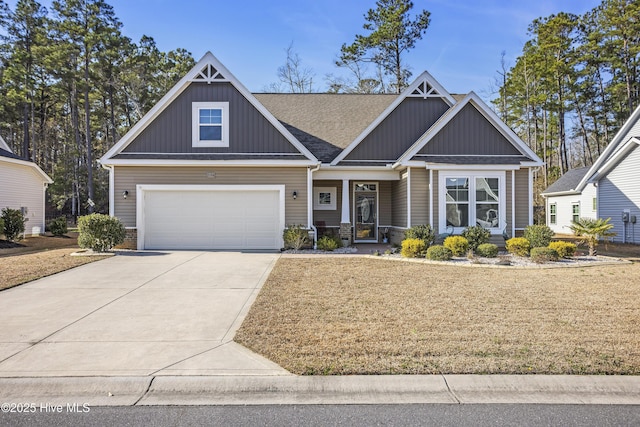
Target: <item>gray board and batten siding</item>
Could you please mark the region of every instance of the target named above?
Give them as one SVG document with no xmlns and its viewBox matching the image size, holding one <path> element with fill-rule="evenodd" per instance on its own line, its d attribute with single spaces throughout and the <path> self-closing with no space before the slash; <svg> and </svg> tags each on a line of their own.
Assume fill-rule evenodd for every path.
<svg viewBox="0 0 640 427">
<path fill-rule="evenodd" d="M 394 162 L 412 146 L 450 107 L 450 106 L 440 98 L 416 98 L 408 97 L 403 100 L 387 117 L 346 156 L 343 161 L 346 165 L 351 161 L 376 160 Z"/>
<path fill-rule="evenodd" d="M 420 150 L 417 154 L 426 155 L 464 155 L 469 156 L 480 155 L 493 156 L 497 155 L 504 156 L 518 156 L 522 154 L 508 139 L 471 104 L 467 104 L 463 109 Z"/>
<path fill-rule="evenodd" d="M 600 218 L 611 218 L 611 222 L 614 226 L 613 231 L 618 235 L 613 238 L 615 242 L 640 243 L 640 186 L 638 182 L 640 167 L 640 146 L 636 146 L 633 150 L 626 155 L 606 176 L 599 181 L 598 188 L 598 214 Z M 636 216 L 636 224 L 628 223 L 626 227 L 622 221 L 622 212 L 628 209 L 630 216 Z"/>
<path fill-rule="evenodd" d="M 129 192 L 127 199 L 120 197 L 115 197 L 114 216 L 118 217 L 126 227 L 136 227 L 136 184 L 156 185 L 160 184 L 171 185 L 285 185 L 285 224 L 307 224 L 307 167 L 228 167 L 222 166 L 200 167 L 153 167 L 117 166 L 114 173 L 114 191 L 116 195 L 122 194 L 125 190 Z M 298 192 L 295 200 L 291 195 L 294 191 Z"/>
<path fill-rule="evenodd" d="M 241 94 L 229 83 L 220 83 L 210 84 L 193 82 L 172 102 L 124 149 L 122 153 L 282 153 L 300 154 L 298 150 Z M 192 102 L 229 102 L 229 147 L 218 148 L 208 147 L 192 147 Z"/>
</svg>

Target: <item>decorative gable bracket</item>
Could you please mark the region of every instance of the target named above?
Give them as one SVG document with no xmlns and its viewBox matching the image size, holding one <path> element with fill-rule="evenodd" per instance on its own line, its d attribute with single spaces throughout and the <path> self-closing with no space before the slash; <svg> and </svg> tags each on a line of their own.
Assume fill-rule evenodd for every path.
<svg viewBox="0 0 640 427">
<path fill-rule="evenodd" d="M 444 95 L 440 94 L 435 87 L 430 84 L 427 79 L 424 79 L 411 93 L 406 96 L 409 97 L 417 97 L 425 99 L 428 98 L 436 98 L 444 97 Z"/>
<path fill-rule="evenodd" d="M 212 64 L 206 64 L 205 67 L 192 78 L 191 81 L 196 82 L 205 82 L 208 84 L 215 82 L 229 82 Z"/>
</svg>

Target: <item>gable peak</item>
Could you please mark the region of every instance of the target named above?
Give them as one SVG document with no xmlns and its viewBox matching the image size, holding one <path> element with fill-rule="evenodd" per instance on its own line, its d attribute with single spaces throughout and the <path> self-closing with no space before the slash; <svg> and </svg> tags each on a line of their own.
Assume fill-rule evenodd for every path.
<svg viewBox="0 0 640 427">
<path fill-rule="evenodd" d="M 424 99 L 432 97 L 439 97 L 437 98 L 443 97 L 435 87 L 431 85 L 431 84 L 425 77 L 411 93 L 406 96 L 411 97 L 420 97 Z"/>
<path fill-rule="evenodd" d="M 215 82 L 226 82 L 228 81 L 215 67 L 212 63 L 206 63 L 202 69 L 198 72 L 195 75 L 190 81 L 197 82 L 205 82 L 208 84 Z"/>
</svg>

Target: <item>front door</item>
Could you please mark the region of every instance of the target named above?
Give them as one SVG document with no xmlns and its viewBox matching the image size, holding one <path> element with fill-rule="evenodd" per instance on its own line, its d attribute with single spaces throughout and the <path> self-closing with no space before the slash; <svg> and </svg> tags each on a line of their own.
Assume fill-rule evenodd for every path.
<svg viewBox="0 0 640 427">
<path fill-rule="evenodd" d="M 378 196 L 376 183 L 355 183 L 354 196 L 355 232 L 354 241 L 359 242 L 374 242 L 378 240 L 377 232 L 378 226 L 377 222 L 378 207 L 377 200 Z"/>
</svg>

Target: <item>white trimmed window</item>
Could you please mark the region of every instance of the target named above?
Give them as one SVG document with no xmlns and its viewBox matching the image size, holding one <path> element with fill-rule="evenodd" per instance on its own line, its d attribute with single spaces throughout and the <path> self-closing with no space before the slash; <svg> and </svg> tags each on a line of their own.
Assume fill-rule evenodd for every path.
<svg viewBox="0 0 640 427">
<path fill-rule="evenodd" d="M 440 230 L 444 231 L 447 227 L 454 227 L 454 232 L 458 233 L 468 226 L 480 225 L 497 233 L 506 222 L 506 201 L 505 178 L 504 172 L 469 172 L 465 171 L 455 172 L 440 172 L 439 178 L 440 182 Z"/>
<path fill-rule="evenodd" d="M 557 204 L 555 203 L 549 205 L 549 223 L 555 225 L 557 222 Z"/>
<path fill-rule="evenodd" d="M 580 204 L 578 203 L 573 203 L 572 206 L 572 220 L 573 222 L 577 222 L 580 218 Z"/>
<path fill-rule="evenodd" d="M 336 210 L 336 199 L 337 187 L 314 187 L 314 210 Z"/>
<path fill-rule="evenodd" d="M 192 147 L 229 147 L 229 120 L 228 118 L 229 102 L 192 102 Z"/>
</svg>

